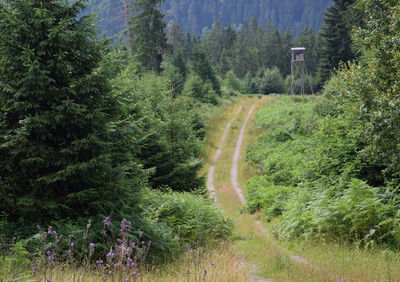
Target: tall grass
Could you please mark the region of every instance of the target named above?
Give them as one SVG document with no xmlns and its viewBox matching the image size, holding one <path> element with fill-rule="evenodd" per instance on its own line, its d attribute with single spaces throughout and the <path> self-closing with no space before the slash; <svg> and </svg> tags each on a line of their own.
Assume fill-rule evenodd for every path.
<svg viewBox="0 0 400 282">
<path fill-rule="evenodd" d="M 159 266 L 144 266 L 140 268 L 140 272 L 127 272 L 126 269 L 119 269 L 113 272 L 105 272 L 103 268 L 95 265 L 90 265 L 87 267 L 72 267 L 67 264 L 58 263 L 49 268 L 45 263 L 32 266 L 32 271 L 36 272 L 36 274 L 31 273 L 25 269 L 21 269 L 19 275 L 8 273 L 0 273 L 1 277 L 6 281 L 47 281 L 60 282 L 79 281 L 83 282 L 106 281 L 189 281 L 248 281 L 247 271 L 242 259 L 234 252 L 229 244 L 224 243 L 219 246 L 212 249 L 194 248 L 189 250 L 177 261 Z"/>
</svg>

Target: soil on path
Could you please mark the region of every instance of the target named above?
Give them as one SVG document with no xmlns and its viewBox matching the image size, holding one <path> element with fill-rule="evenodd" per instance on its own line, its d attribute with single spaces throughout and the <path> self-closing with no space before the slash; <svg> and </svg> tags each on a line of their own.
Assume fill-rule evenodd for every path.
<svg viewBox="0 0 400 282">
<path fill-rule="evenodd" d="M 238 164 L 242 145 L 245 132 L 247 124 L 250 118 L 255 106 L 255 104 L 253 104 L 248 113 L 244 121 L 237 141 L 232 161 L 231 176 L 231 182 L 233 186 L 233 187 L 238 195 L 239 199 L 242 204 L 245 204 L 245 199 L 241 190 L 238 184 Z"/>
<path fill-rule="evenodd" d="M 208 172 L 207 185 L 211 199 L 215 202 L 216 200 L 215 190 L 214 181 L 215 166 L 222 152 L 222 150 L 223 144 L 228 134 L 230 128 L 232 124 L 236 119 L 238 115 L 243 108 L 243 106 L 241 106 L 237 111 L 234 116 L 229 122 L 226 126 L 218 147 L 216 151 L 210 167 Z"/>
</svg>

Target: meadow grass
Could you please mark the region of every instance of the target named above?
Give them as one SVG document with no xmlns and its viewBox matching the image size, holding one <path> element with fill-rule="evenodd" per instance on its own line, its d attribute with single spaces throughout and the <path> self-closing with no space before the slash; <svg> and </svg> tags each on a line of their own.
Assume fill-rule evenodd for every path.
<svg viewBox="0 0 400 282">
<path fill-rule="evenodd" d="M 114 281 L 207 281 L 248 281 L 247 274 L 243 261 L 233 250 L 231 245 L 227 243 L 224 243 L 211 249 L 198 248 L 186 252 L 178 261 L 160 266 L 144 266 L 141 271 L 133 275 L 125 270 L 119 270 L 112 273 L 108 273 L 97 267 L 90 268 L 78 267 L 74 268 L 64 264 L 58 264 L 50 268 L 44 265 L 40 268 L 42 274 L 34 276 L 24 276 L 25 278 L 21 280 L 5 276 L 2 276 L 5 281 L 54 281 L 77 282 Z"/>
</svg>

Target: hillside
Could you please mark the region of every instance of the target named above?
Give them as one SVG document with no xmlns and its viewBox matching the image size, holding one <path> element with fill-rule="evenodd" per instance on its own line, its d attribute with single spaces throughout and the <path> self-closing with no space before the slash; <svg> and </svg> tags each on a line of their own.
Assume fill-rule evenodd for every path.
<svg viewBox="0 0 400 282">
<path fill-rule="evenodd" d="M 205 29 L 210 28 L 214 22 L 218 21 L 224 25 L 233 24 L 238 25 L 242 24 L 245 20 L 249 21 L 253 16 L 257 18 L 258 22 L 263 26 L 269 19 L 282 34 L 289 27 L 296 36 L 306 27 L 311 26 L 314 31 L 318 30 L 323 20 L 323 13 L 328 6 L 332 3 L 332 0 L 300 0 L 296 1 L 288 0 L 239 0 L 225 1 L 221 0 L 217 1 L 213 0 L 166 0 L 163 9 L 166 15 L 165 22 L 176 21 L 180 24 L 184 31 L 194 34 L 202 33 Z M 88 0 L 88 12 L 98 11 L 100 29 L 108 35 L 112 35 L 124 29 L 125 25 L 123 1 L 119 0 Z"/>
</svg>

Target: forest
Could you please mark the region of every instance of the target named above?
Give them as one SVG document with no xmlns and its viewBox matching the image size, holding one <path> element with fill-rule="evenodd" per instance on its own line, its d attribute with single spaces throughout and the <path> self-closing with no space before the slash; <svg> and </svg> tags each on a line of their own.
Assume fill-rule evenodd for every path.
<svg viewBox="0 0 400 282">
<path fill-rule="evenodd" d="M 399 143 L 400 10 L 397 0 L 300 1 L 289 9 L 290 1 L 269 1 L 270 6 L 260 9 L 261 1 L 204 2 L 203 9 L 195 9 L 204 22 L 193 24 L 185 20 L 197 18 L 184 11 L 203 2 L 149 0 L 121 1 L 125 29 L 112 31 L 113 37 L 105 37 L 94 12 L 103 1 L 0 0 L 0 280 L 11 281 L 140 281 L 161 281 L 170 275 L 174 281 L 232 281 L 229 275 L 237 275 L 237 261 L 225 267 L 231 259 L 252 260 L 236 250 L 238 245 L 254 240 L 237 236 L 238 220 L 225 208 L 211 199 L 205 178 L 210 152 L 218 149 L 209 141 L 223 120 L 226 109 L 247 101 L 258 105 L 251 131 L 244 131 L 246 121 L 240 109 L 250 110 L 250 103 L 240 107 L 227 132 L 234 135 L 243 120 L 243 134 L 256 134 L 243 152 L 246 205 L 235 210 L 262 222 L 282 251 L 274 257 L 269 274 L 290 282 L 287 273 L 297 271 L 283 254 L 299 245 L 339 244 L 353 255 L 362 250 L 365 257 L 380 251 L 385 279 L 394 281 L 399 277 L 400 217 L 399 177 L 400 173 Z M 309 83 L 305 92 L 318 95 L 289 96 L 291 83 L 291 49 L 294 45 L 304 47 Z M 114 13 L 111 0 L 101 13 Z M 223 11 L 217 15 L 206 11 Z M 227 276 L 215 276 L 225 271 Z"/>
<path fill-rule="evenodd" d="M 262 26 L 269 21 L 282 33 L 289 27 L 297 37 L 306 27 L 310 27 L 315 31 L 319 30 L 324 18 L 323 13 L 328 6 L 332 4 L 332 0 L 299 0 L 294 2 L 290 0 L 281 1 L 271 0 L 266 1 L 262 0 L 246 0 L 224 1 L 202 0 L 166 0 L 162 5 L 162 10 L 165 15 L 165 20 L 169 26 L 175 23 L 179 24 L 185 32 L 188 32 L 194 35 L 203 34 L 217 21 L 226 27 L 229 23 L 238 28 L 246 21 L 250 21 L 253 16 Z M 87 8 L 89 12 L 97 12 L 99 16 L 99 24 L 102 32 L 105 32 L 108 36 L 112 36 L 126 28 L 124 1 L 118 0 L 90 0 Z"/>
</svg>

